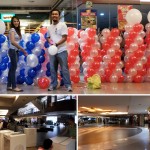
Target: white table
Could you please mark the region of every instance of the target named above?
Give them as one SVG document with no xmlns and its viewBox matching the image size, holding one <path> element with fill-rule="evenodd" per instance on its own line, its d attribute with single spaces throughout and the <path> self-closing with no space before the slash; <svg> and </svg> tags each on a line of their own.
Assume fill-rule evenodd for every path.
<svg viewBox="0 0 150 150">
<path fill-rule="evenodd" d="M 24 134 L 22 134 L 14 132 L 15 133 L 5 133 L 4 136 L 4 144 L 5 150 L 26 150 L 26 135 Z"/>
<path fill-rule="evenodd" d="M 0 130 L 0 150 L 4 150 L 4 134 L 7 133 L 13 133 L 13 131 L 9 130 Z"/>
<path fill-rule="evenodd" d="M 24 132 L 26 135 L 26 147 L 35 147 L 37 144 L 37 129 L 35 128 L 24 128 Z"/>
</svg>

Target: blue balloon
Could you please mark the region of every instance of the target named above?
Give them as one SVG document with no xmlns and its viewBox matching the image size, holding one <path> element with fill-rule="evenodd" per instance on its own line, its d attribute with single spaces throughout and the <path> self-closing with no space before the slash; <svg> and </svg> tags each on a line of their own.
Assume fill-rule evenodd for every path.
<svg viewBox="0 0 150 150">
<path fill-rule="evenodd" d="M 51 74 L 50 70 L 48 70 L 47 69 L 46 74 L 48 77 L 52 75 Z"/>
<path fill-rule="evenodd" d="M 41 51 L 41 55 L 44 55 L 45 54 L 45 50 L 43 48 Z"/>
<path fill-rule="evenodd" d="M 4 35 L 0 34 L 0 43 L 4 43 L 6 39 L 6 37 Z"/>
<path fill-rule="evenodd" d="M 27 62 L 27 56 L 25 56 L 24 59 L 25 62 Z"/>
<path fill-rule="evenodd" d="M 40 63 L 35 67 L 34 68 L 35 71 L 39 71 L 41 68 L 42 67 Z"/>
<path fill-rule="evenodd" d="M 48 35 L 47 31 L 44 35 L 44 38 L 47 39 L 47 33 Z"/>
<path fill-rule="evenodd" d="M 60 75 L 63 79 L 63 74 L 61 70 L 60 73 Z"/>
<path fill-rule="evenodd" d="M 22 51 L 19 51 L 19 56 L 20 56 L 24 55 Z"/>
<path fill-rule="evenodd" d="M 31 77 L 27 76 L 25 79 L 26 84 L 28 85 L 32 85 L 33 83 L 33 79 Z"/>
<path fill-rule="evenodd" d="M 49 61 L 46 65 L 47 69 L 50 69 L 50 63 Z"/>
<path fill-rule="evenodd" d="M 25 45 L 25 44 L 24 40 L 20 40 L 19 45 L 24 48 L 26 47 L 24 47 Z"/>
<path fill-rule="evenodd" d="M 40 39 L 40 38 L 39 34 L 35 33 L 34 32 L 31 36 L 31 41 L 34 43 L 38 42 Z"/>
<path fill-rule="evenodd" d="M 2 70 L 0 70 L 0 77 L 2 74 Z"/>
<path fill-rule="evenodd" d="M 26 51 L 28 54 L 32 54 L 32 51 L 28 49 L 26 49 Z"/>
<path fill-rule="evenodd" d="M 23 76 L 25 76 L 25 69 L 21 69 L 20 71 L 20 75 Z"/>
<path fill-rule="evenodd" d="M 37 72 L 32 68 L 28 70 L 28 76 L 32 78 L 34 78 L 36 76 Z"/>
<path fill-rule="evenodd" d="M 26 45 L 27 49 L 31 50 L 35 48 L 35 44 L 33 42 L 29 41 L 26 43 Z"/>
<path fill-rule="evenodd" d="M 44 47 L 47 48 L 50 46 L 49 42 L 47 40 L 44 44 Z"/>
<path fill-rule="evenodd" d="M 43 55 L 39 55 L 41 56 L 38 56 L 39 63 L 43 63 L 45 61 L 45 57 Z"/>
<path fill-rule="evenodd" d="M 11 63 L 9 61 L 8 66 L 9 70 L 10 69 Z"/>
<path fill-rule="evenodd" d="M 2 63 L 8 63 L 9 61 L 9 57 L 8 56 L 4 56 L 3 58 L 2 56 Z"/>
<path fill-rule="evenodd" d="M 24 83 L 26 79 L 25 76 L 20 75 L 18 76 L 17 77 L 17 83 L 19 84 L 23 84 Z"/>
<path fill-rule="evenodd" d="M 6 63 L 0 63 L 0 70 L 4 71 L 5 69 L 6 71 L 7 65 Z"/>
<path fill-rule="evenodd" d="M 1 43 L 0 45 L 0 50 L 1 48 Z"/>
</svg>

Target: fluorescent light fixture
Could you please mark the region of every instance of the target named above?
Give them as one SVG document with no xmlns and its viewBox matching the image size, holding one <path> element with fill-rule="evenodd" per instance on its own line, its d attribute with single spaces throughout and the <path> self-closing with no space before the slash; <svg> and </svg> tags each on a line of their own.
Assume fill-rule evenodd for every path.
<svg viewBox="0 0 150 150">
<path fill-rule="evenodd" d="M 5 115 L 8 113 L 8 110 L 4 109 L 0 109 L 0 116 Z"/>
<path fill-rule="evenodd" d="M 100 16 L 104 16 L 104 13 L 100 13 Z"/>
<path fill-rule="evenodd" d="M 105 113 L 101 113 L 99 114 L 108 115 L 108 114 L 111 115 L 124 115 L 129 113 L 127 112 L 103 112 Z"/>
</svg>

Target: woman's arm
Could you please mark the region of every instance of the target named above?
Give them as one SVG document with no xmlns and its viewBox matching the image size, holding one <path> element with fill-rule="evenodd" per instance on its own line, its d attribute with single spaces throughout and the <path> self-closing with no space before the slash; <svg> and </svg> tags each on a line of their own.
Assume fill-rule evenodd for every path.
<svg viewBox="0 0 150 150">
<path fill-rule="evenodd" d="M 18 44 L 15 40 L 15 34 L 13 30 L 10 34 L 10 40 L 12 45 L 13 45 L 22 51 L 24 54 L 25 55 L 27 56 L 27 52 L 19 45 Z"/>
</svg>

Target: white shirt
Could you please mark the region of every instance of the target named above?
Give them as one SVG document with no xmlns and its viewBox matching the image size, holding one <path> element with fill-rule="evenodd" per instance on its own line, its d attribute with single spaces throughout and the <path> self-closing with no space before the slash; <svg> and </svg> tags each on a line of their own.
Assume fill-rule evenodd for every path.
<svg viewBox="0 0 150 150">
<path fill-rule="evenodd" d="M 64 22 L 60 22 L 56 24 L 57 25 L 51 24 L 48 28 L 48 30 L 47 37 L 51 37 L 49 38 L 54 42 L 52 43 L 57 43 L 62 39 L 62 35 L 68 35 L 68 30 L 66 24 Z M 67 50 L 67 45 L 66 47 L 67 43 L 68 42 L 65 42 L 61 44 L 58 46 L 58 53 L 60 53 Z"/>
</svg>

